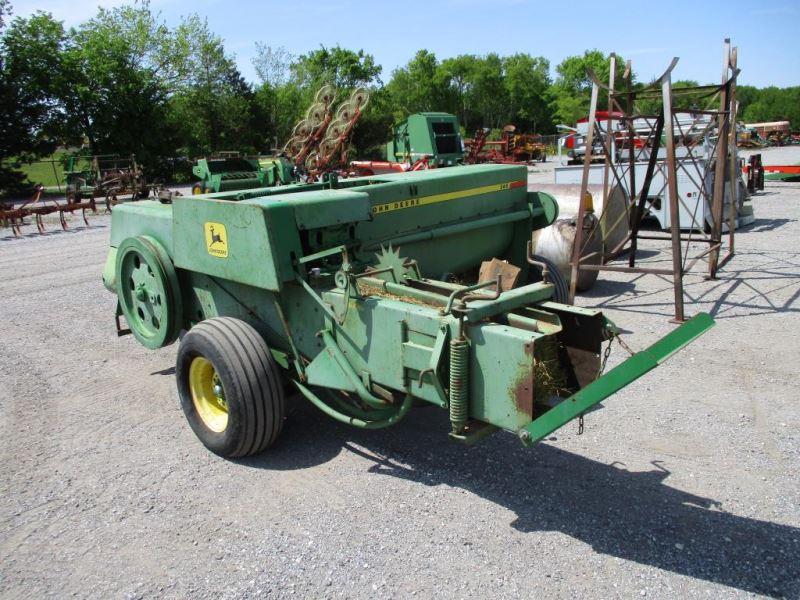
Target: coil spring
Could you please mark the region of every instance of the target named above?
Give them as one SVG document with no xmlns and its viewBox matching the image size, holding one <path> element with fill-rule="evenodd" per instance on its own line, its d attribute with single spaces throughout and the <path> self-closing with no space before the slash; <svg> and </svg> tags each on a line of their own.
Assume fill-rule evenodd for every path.
<svg viewBox="0 0 800 600">
<path fill-rule="evenodd" d="M 468 417 L 467 387 L 468 377 L 468 341 L 462 337 L 451 340 L 450 345 L 449 412 L 451 424 L 454 433 L 458 434 L 462 433 Z"/>
</svg>

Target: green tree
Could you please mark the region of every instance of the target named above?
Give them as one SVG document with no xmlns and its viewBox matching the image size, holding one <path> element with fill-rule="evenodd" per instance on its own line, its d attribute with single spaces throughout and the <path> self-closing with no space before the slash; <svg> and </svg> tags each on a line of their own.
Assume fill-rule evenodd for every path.
<svg viewBox="0 0 800 600">
<path fill-rule="evenodd" d="M 362 50 L 354 51 L 337 46 L 329 49 L 323 46 L 319 49 L 300 56 L 291 64 L 290 68 L 292 80 L 301 87 L 315 91 L 325 83 L 329 83 L 340 89 L 350 89 L 361 86 L 381 85 L 380 74 L 383 68 L 376 63 L 372 55 L 366 53 Z"/>
<path fill-rule="evenodd" d="M 295 57 L 282 47 L 274 48 L 261 43 L 256 43 L 257 55 L 252 61 L 261 83 L 255 90 L 253 109 L 255 118 L 265 129 L 264 136 L 270 148 L 279 149 L 289 139 L 293 127 L 302 115 L 310 96 L 291 79 L 291 66 Z"/>
<path fill-rule="evenodd" d="M 274 48 L 260 42 L 256 42 L 256 57 L 251 61 L 262 84 L 265 83 L 273 87 L 277 87 L 287 83 L 291 74 L 290 67 L 295 57 L 283 47 L 278 47 Z"/>
<path fill-rule="evenodd" d="M 56 98 L 63 110 L 66 128 L 73 138 L 84 138 L 92 153 L 134 153 L 149 169 L 158 169 L 163 156 L 174 148 L 174 131 L 167 126 L 167 101 L 170 91 L 186 77 L 189 39 L 179 31 L 172 30 L 145 3 L 106 10 L 100 7 L 96 16 L 70 32 L 62 55 L 62 67 Z"/>
<path fill-rule="evenodd" d="M 588 74 L 588 69 L 594 72 L 601 83 L 608 83 L 610 71 L 610 55 L 606 55 L 596 49 L 585 51 L 583 55 L 568 57 L 556 67 L 557 77 L 555 82 L 550 91 L 552 109 L 554 118 L 557 122 L 572 125 L 580 118 L 588 115 L 592 82 Z M 619 88 L 625 69 L 625 61 L 618 55 L 616 59 L 615 79 Z M 607 108 L 607 95 L 601 91 L 597 105 L 603 109 Z"/>
<path fill-rule="evenodd" d="M 472 128 L 482 126 L 469 117 L 469 113 L 472 106 L 472 88 L 477 59 L 474 55 L 459 55 L 459 56 L 443 60 L 440 67 L 441 80 L 447 92 L 448 106 L 447 110 L 456 114 L 462 126 L 468 131 Z"/>
<path fill-rule="evenodd" d="M 548 132 L 552 130 L 552 120 L 548 92 L 551 82 L 549 74 L 550 64 L 548 60 L 542 57 L 534 57 L 527 54 L 519 53 L 502 59 L 505 75 L 505 86 L 508 98 L 508 110 L 510 114 L 510 120 L 524 129 L 534 132 Z"/>
<path fill-rule="evenodd" d="M 354 153 L 350 158 L 360 157 L 371 159 L 378 159 L 383 158 L 384 144 L 389 139 L 392 127 L 395 121 L 391 106 L 391 98 L 386 88 L 377 88 L 372 90 L 368 106 L 366 108 L 353 132 L 352 142 Z"/>
<path fill-rule="evenodd" d="M 170 119 L 189 156 L 195 156 L 222 150 L 245 150 L 250 152 L 262 150 L 268 145 L 268 123 L 259 124 L 252 119 L 256 97 L 248 83 L 244 80 L 236 66 L 234 58 L 226 53 L 222 39 L 211 31 L 207 22 L 196 16 L 191 16 L 183 22 L 179 30 L 180 37 L 189 41 L 184 66 L 185 75 L 170 100 Z"/>
<path fill-rule="evenodd" d="M 443 82 L 443 76 L 436 55 L 424 49 L 418 51 L 405 67 L 398 68 L 392 74 L 391 80 L 385 87 L 387 94 L 387 109 L 392 112 L 395 119 L 400 120 L 413 113 L 440 110 L 444 110 L 447 100 Z"/>
<path fill-rule="evenodd" d="M 294 83 L 288 82 L 282 85 L 273 86 L 268 83 L 264 83 L 256 89 L 254 100 L 254 110 L 261 117 L 257 117 L 265 127 L 264 140 L 269 148 L 281 149 L 291 135 L 292 129 L 307 108 L 307 94 Z"/>
<path fill-rule="evenodd" d="M 7 3 L 0 4 L 0 30 L 2 37 L 0 48 L 0 189 L 6 190 L 18 187 L 24 178 L 17 170 L 21 165 L 51 153 L 56 147 L 60 130 L 61 116 L 58 105 L 53 100 L 55 81 L 61 69 L 60 55 L 65 39 L 64 28 L 48 14 L 38 13 L 27 19 L 17 18 L 12 21 L 6 31 L 3 17 L 8 15 Z"/>
<path fill-rule="evenodd" d="M 481 127 L 499 128 L 508 123 L 511 117 L 509 113 L 509 97 L 505 83 L 502 58 L 495 53 L 491 53 L 484 57 L 474 57 L 473 66 L 469 74 L 470 82 L 470 89 L 468 98 L 473 114 L 471 122 L 464 121 L 464 127 L 472 127 L 468 131 Z"/>
<path fill-rule="evenodd" d="M 789 120 L 793 128 L 800 126 L 800 86 L 781 88 L 771 86 L 760 90 L 756 99 L 746 106 L 742 115 L 744 121 L 749 123 L 758 122 L 766 122 L 784 120 Z"/>
</svg>

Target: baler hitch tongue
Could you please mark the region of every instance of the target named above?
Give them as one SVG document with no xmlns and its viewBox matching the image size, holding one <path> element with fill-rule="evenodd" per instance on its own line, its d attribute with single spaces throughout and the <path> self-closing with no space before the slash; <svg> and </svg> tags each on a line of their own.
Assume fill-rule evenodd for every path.
<svg viewBox="0 0 800 600">
<path fill-rule="evenodd" d="M 520 430 L 518 434 L 523 443 L 529 446 L 541 440 L 568 422 L 581 415 L 592 407 L 610 396 L 659 365 L 676 352 L 701 335 L 716 323 L 707 313 L 700 313 L 646 349 L 636 353 L 607 373 L 552 408 Z"/>
</svg>

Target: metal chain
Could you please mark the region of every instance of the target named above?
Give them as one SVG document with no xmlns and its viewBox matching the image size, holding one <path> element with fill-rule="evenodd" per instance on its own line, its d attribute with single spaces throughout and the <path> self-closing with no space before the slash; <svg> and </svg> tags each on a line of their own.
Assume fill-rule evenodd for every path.
<svg viewBox="0 0 800 600">
<path fill-rule="evenodd" d="M 604 372 L 610 355 L 613 342 L 616 339 L 620 346 L 632 356 L 636 353 L 623 341 L 620 335 L 616 334 L 612 334 L 611 338 L 608 340 L 608 344 L 603 352 L 601 363 L 598 373 L 598 379 Z M 578 435 L 582 435 L 584 431 L 584 415 L 582 412 L 578 418 Z"/>
<path fill-rule="evenodd" d="M 617 334 L 613 334 L 611 338 L 608 340 L 608 344 L 604 350 L 602 358 L 600 367 L 598 373 L 598 378 L 604 373 L 611 351 L 612 345 L 614 338 L 618 338 Z"/>
<path fill-rule="evenodd" d="M 618 342 L 623 349 L 627 352 L 628 352 L 630 356 L 633 356 L 635 353 L 622 339 L 620 335 L 615 335 L 615 337 Z"/>
</svg>

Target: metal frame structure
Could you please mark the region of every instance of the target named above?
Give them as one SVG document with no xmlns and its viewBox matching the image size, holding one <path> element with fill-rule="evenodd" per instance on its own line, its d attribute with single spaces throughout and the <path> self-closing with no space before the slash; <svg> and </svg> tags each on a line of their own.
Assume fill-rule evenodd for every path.
<svg viewBox="0 0 800 600">
<path fill-rule="evenodd" d="M 604 172 L 603 183 L 603 211 L 592 227 L 597 227 L 604 219 L 610 187 L 617 186 L 625 193 L 625 214 L 629 227 L 629 235 L 607 253 L 614 257 L 628 251 L 628 266 L 604 264 L 587 264 L 597 252 L 585 254 L 585 245 L 594 232 L 578 226 L 573 247 L 569 301 L 574 302 L 579 270 L 600 270 L 669 276 L 673 280 L 676 323 L 685 321 L 683 279 L 699 260 L 707 257 L 708 267 L 707 278 L 715 279 L 718 269 L 733 257 L 736 210 L 736 187 L 735 118 L 736 114 L 735 87 L 737 73 L 737 50 L 725 39 L 722 83 L 718 86 L 698 86 L 673 89 L 671 75 L 678 61 L 675 57 L 664 73 L 648 86 L 638 90 L 632 85 L 630 63 L 626 63 L 621 89 L 616 88 L 616 55 L 611 55 L 609 85 L 601 83 L 595 74 L 588 69 L 592 87 L 586 146 L 591 149 L 596 137 L 603 147 Z M 670 221 L 668 234 L 641 233 L 642 220 L 646 215 L 651 182 L 657 170 L 662 175 L 667 189 Z M 638 241 L 643 239 L 671 241 L 672 269 L 636 266 Z M 696 183 L 701 195 L 694 209 L 690 209 L 678 193 L 678 172 Z M 608 114 L 621 114 L 620 129 L 614 131 L 609 117 L 604 132 L 596 116 L 601 89 L 608 97 Z M 726 254 L 721 259 L 726 168 L 730 170 L 730 207 L 727 218 L 729 237 Z M 584 157 L 580 197 L 586 197 L 592 157 L 588 151 Z M 674 98 L 688 95 L 695 101 L 705 101 L 705 108 L 675 108 Z M 636 192 L 636 159 L 648 161 L 640 193 Z M 701 161 L 695 140 L 714 138 L 713 148 Z M 705 223 L 697 221 L 697 209 L 701 202 L 710 208 L 709 232 L 705 233 Z M 688 233 L 681 233 L 680 208 L 693 217 Z M 692 243 L 704 243 L 709 247 L 693 257 L 688 257 Z M 587 209 L 582 201 L 578 209 L 577 223 L 583 223 Z M 639 109 L 645 103 L 660 104 L 660 110 L 647 112 Z M 627 161 L 614 160 L 618 151 L 627 151 Z M 691 139 L 685 123 L 685 116 L 691 117 Z M 682 146 L 684 157 L 676 158 L 676 145 Z M 659 161 L 659 150 L 663 147 L 666 159 Z M 713 176 L 713 185 L 710 192 L 706 184 Z M 703 125 L 699 131 L 694 129 L 698 122 Z"/>
</svg>

